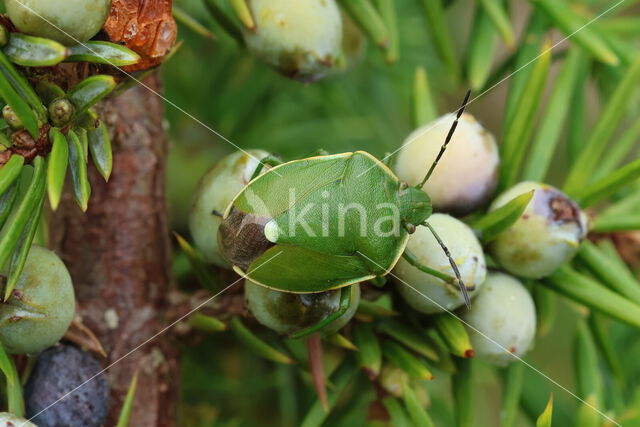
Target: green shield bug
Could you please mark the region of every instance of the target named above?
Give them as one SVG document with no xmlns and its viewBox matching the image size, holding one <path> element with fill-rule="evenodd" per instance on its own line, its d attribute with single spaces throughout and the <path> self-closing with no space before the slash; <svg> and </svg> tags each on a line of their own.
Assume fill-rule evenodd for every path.
<svg viewBox="0 0 640 427">
<path fill-rule="evenodd" d="M 431 175 L 452 137 L 469 97 L 467 93 L 438 156 L 418 187 L 411 187 L 404 183 L 385 165 L 369 153 L 361 151 L 311 157 L 279 164 L 260 176 L 260 167 L 250 182 L 244 187 L 227 208 L 219 228 L 218 237 L 220 251 L 238 273 L 255 283 L 275 290 L 296 293 L 314 293 L 343 288 L 342 308 L 349 307 L 349 285 L 383 277 L 389 273 L 403 255 L 415 261 L 406 251 L 409 236 L 420 225 L 427 226 L 431 232 L 436 233 L 427 221 L 432 212 L 431 199 L 421 188 Z M 451 264 L 456 277 L 447 276 L 424 265 L 422 271 L 431 271 L 439 277 L 460 287 L 466 303 L 470 305 L 469 298 L 456 265 L 445 246 L 438 239 Z"/>
</svg>

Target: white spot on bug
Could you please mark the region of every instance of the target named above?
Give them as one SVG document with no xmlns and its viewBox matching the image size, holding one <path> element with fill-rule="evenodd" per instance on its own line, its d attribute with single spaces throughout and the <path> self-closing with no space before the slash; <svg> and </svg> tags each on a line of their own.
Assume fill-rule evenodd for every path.
<svg viewBox="0 0 640 427">
<path fill-rule="evenodd" d="M 104 314 L 104 319 L 106 324 L 108 328 L 109 329 L 113 330 L 117 328 L 119 324 L 119 317 L 117 313 L 114 308 L 113 310 L 112 308 L 107 310 Z"/>
<path fill-rule="evenodd" d="M 264 229 L 264 233 L 267 240 L 273 243 L 276 243 L 278 239 L 279 235 L 279 230 L 278 226 L 275 221 L 276 220 L 271 220 L 265 225 Z"/>
</svg>

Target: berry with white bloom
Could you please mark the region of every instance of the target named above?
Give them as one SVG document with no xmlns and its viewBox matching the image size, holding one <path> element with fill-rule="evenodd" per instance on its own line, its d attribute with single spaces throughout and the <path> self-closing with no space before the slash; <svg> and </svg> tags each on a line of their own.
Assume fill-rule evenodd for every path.
<svg viewBox="0 0 640 427">
<path fill-rule="evenodd" d="M 588 231 L 588 220 L 586 215 L 577 204 L 561 191 L 548 185 L 534 182 L 521 182 L 503 193 L 492 203 L 490 210 L 496 210 L 518 196 L 534 190 L 534 195 L 520 218 L 510 227 L 496 237 L 489 247 L 489 252 L 504 269 L 515 275 L 527 278 L 542 278 L 549 275 L 572 258 Z"/>
<path fill-rule="evenodd" d="M 446 214 L 434 214 L 427 220 L 436 231 L 444 243 L 449 249 L 453 259 L 457 265 L 462 279 L 469 292 L 469 296 L 473 297 L 485 280 L 486 274 L 486 265 L 482 248 L 477 238 L 473 232 L 466 224 Z M 422 271 L 412 265 L 406 260 L 401 258 L 393 271 L 397 279 L 397 289 L 409 305 L 423 313 L 436 313 L 456 309 L 464 303 L 463 297 L 458 287 Z M 410 237 L 407 248 L 414 254 L 420 263 L 450 276 L 454 276 L 454 272 L 447 257 L 428 228 L 419 226 Z"/>
<path fill-rule="evenodd" d="M 499 162 L 499 155 L 495 139 L 471 114 L 463 113 L 446 151 L 429 179 L 423 188 L 431 197 L 434 210 L 449 213 L 456 216 L 463 216 L 479 208 L 489 201 L 497 185 Z M 417 185 L 422 181 L 426 169 L 436 158 L 455 118 L 454 114 L 447 114 L 417 129 L 407 137 L 398 155 L 394 169 L 400 179 L 411 185 Z"/>
<path fill-rule="evenodd" d="M 286 76 L 305 82 L 315 81 L 324 76 L 333 65 L 340 54 L 343 28 L 340 12 L 334 0 L 248 0 L 249 7 L 255 21 L 255 30 L 244 29 L 244 36 L 248 49 L 260 59 Z"/>
<path fill-rule="evenodd" d="M 536 326 L 536 313 L 533 300 L 526 288 L 515 278 L 507 274 L 491 272 L 488 276 L 479 295 L 474 299 L 471 309 L 461 314 L 462 318 L 471 327 L 467 327 L 473 348 L 477 356 L 499 366 L 503 366 L 516 360 L 515 356 L 522 357 L 530 347 L 535 336 Z"/>
</svg>

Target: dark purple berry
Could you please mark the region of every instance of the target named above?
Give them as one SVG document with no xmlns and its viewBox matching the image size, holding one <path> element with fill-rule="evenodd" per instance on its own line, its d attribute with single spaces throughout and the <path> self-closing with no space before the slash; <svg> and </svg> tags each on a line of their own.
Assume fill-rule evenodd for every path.
<svg viewBox="0 0 640 427">
<path fill-rule="evenodd" d="M 85 352 L 72 345 L 61 345 L 44 351 L 38 358 L 34 368 L 25 386 L 24 394 L 27 418 L 35 417 L 32 421 L 40 427 L 99 427 L 104 424 L 108 411 L 109 389 L 106 376 L 102 374 L 97 376 L 69 395 L 66 395 L 101 371 L 101 367 L 98 361 Z M 50 408 L 45 410 L 48 406 L 53 404 Z"/>
</svg>

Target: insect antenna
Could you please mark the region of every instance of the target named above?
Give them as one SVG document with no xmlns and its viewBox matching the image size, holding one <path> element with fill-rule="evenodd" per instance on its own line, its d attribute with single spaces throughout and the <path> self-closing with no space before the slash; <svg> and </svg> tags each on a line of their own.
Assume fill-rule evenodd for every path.
<svg viewBox="0 0 640 427">
<path fill-rule="evenodd" d="M 471 308 L 471 304 L 467 289 L 462 279 L 457 265 L 453 259 L 447 247 L 436 232 L 434 228 L 426 221 L 422 224 L 428 228 L 443 250 L 448 259 L 451 266 L 454 271 L 457 281 L 457 283 L 463 296 L 467 308 Z"/>
<path fill-rule="evenodd" d="M 441 148 L 436 158 L 432 164 L 429 170 L 417 188 L 422 188 L 426 182 L 427 182 L 444 153 L 457 127 L 460 118 L 465 109 L 469 99 L 472 90 L 468 90 L 462 103 L 458 111 L 455 119 L 449 131 L 444 143 Z"/>
</svg>

